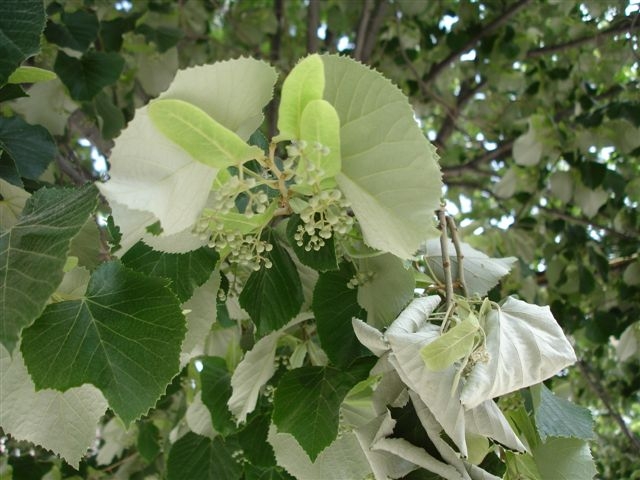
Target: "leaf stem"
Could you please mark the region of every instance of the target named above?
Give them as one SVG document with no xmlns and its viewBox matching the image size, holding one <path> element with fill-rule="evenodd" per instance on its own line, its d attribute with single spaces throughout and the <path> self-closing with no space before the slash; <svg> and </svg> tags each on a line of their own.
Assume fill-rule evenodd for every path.
<svg viewBox="0 0 640 480">
<path fill-rule="evenodd" d="M 445 280 L 445 301 L 447 310 L 450 310 L 453 300 L 453 284 L 452 280 L 450 259 L 448 249 L 447 224 L 446 215 L 443 207 L 437 211 L 439 222 L 439 227 L 441 231 L 440 239 L 442 262 Z"/>
<path fill-rule="evenodd" d="M 446 216 L 446 220 L 456 252 L 457 264 L 457 268 L 458 282 L 462 290 L 464 296 L 468 298 L 468 292 L 464 276 L 464 270 L 463 263 L 464 255 L 463 255 L 459 238 L 456 224 L 452 216 Z"/>
</svg>

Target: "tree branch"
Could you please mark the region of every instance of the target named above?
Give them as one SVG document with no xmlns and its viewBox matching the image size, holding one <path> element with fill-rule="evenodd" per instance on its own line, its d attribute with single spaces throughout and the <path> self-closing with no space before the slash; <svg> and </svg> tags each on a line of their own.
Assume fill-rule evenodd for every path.
<svg viewBox="0 0 640 480">
<path fill-rule="evenodd" d="M 276 64 L 280 58 L 280 53 L 282 34 L 284 27 L 284 0 L 274 0 L 274 14 L 277 26 L 275 31 L 271 38 L 270 49 L 270 59 L 272 64 Z M 277 107 L 276 98 L 271 100 L 268 109 L 268 127 L 269 137 L 275 137 L 277 125 Z"/>
<path fill-rule="evenodd" d="M 591 227 L 595 229 L 603 231 L 610 235 L 616 236 L 620 238 L 635 240 L 640 238 L 640 232 L 628 232 L 630 233 L 621 232 L 612 228 L 595 223 L 586 218 L 578 217 L 547 207 L 542 206 L 538 206 L 550 215 L 568 222 L 584 226 Z"/>
<path fill-rule="evenodd" d="M 564 43 L 537 48 L 527 52 L 527 58 L 534 58 L 563 51 L 568 49 L 577 47 L 594 42 L 599 43 L 605 38 L 615 34 L 624 33 L 640 29 L 640 25 L 637 21 L 640 16 L 640 14 L 636 14 L 631 17 L 625 18 L 615 25 L 601 31 L 594 35 L 579 38 Z"/>
<path fill-rule="evenodd" d="M 595 374 L 584 360 L 580 360 L 576 364 L 583 376 L 594 393 L 598 396 L 605 406 L 609 413 L 620 427 L 621 431 L 629 440 L 634 450 L 640 453 L 640 439 L 630 431 L 621 415 L 615 408 L 607 392 Z"/>
<path fill-rule="evenodd" d="M 362 53 L 362 57 L 360 60 L 363 62 L 368 62 L 372 54 L 378 39 L 378 34 L 384 22 L 387 10 L 388 4 L 387 0 L 379 0 L 371 17 L 365 38 Z"/>
<path fill-rule="evenodd" d="M 487 80 L 483 79 L 471 87 L 469 81 L 463 81 L 460 91 L 457 97 L 456 104 L 454 108 L 447 112 L 447 116 L 440 128 L 435 139 L 434 144 L 438 149 L 443 149 L 448 139 L 454 131 L 461 112 L 465 106 L 475 93 L 483 87 Z"/>
<path fill-rule="evenodd" d="M 353 56 L 355 60 L 361 61 L 364 48 L 366 34 L 369 23 L 369 21 L 373 7 L 373 0 L 365 0 L 363 7 L 362 12 L 358 26 L 358 30 L 355 43 L 355 48 Z"/>
<path fill-rule="evenodd" d="M 477 173 L 478 167 L 493 160 L 497 159 L 511 152 L 515 140 L 510 140 L 503 143 L 495 149 L 487 152 L 462 165 L 457 166 L 443 167 L 442 170 L 445 179 L 455 176 L 461 175 L 465 173 Z"/>
<path fill-rule="evenodd" d="M 450 53 L 444 60 L 433 65 L 423 80 L 426 87 L 435 81 L 438 76 L 452 63 L 462 54 L 475 46 L 477 42 L 505 24 L 511 18 L 526 6 L 532 0 L 518 0 L 504 11 L 500 16 L 496 18 L 480 30 L 477 34 L 472 37 L 459 49 Z"/>
<path fill-rule="evenodd" d="M 318 29 L 320 22 L 320 0 L 309 0 L 307 19 L 307 52 L 310 54 L 318 52 Z"/>
</svg>

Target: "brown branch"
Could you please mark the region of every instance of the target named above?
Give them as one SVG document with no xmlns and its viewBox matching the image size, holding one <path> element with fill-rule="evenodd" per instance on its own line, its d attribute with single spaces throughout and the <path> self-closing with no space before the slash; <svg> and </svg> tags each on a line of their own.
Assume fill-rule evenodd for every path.
<svg viewBox="0 0 640 480">
<path fill-rule="evenodd" d="M 487 152 L 462 165 L 457 166 L 443 167 L 442 171 L 445 178 L 456 176 L 466 173 L 477 173 L 478 167 L 493 160 L 498 159 L 511 152 L 515 140 L 510 140 L 503 143 L 495 149 Z"/>
<path fill-rule="evenodd" d="M 579 360 L 576 365 L 592 390 L 599 398 L 605 406 L 609 413 L 614 419 L 619 426 L 622 432 L 630 442 L 634 450 L 640 453 L 640 439 L 630 431 L 621 415 L 614 406 L 607 392 L 600 381 L 584 360 Z"/>
<path fill-rule="evenodd" d="M 499 28 L 527 5 L 532 0 L 518 0 L 504 11 L 501 15 L 493 20 L 479 31 L 476 35 L 472 36 L 462 47 L 457 50 L 452 52 L 443 60 L 433 65 L 423 80 L 425 85 L 428 86 L 435 81 L 440 74 L 463 53 L 469 50 L 477 44 L 477 42 Z"/>
<path fill-rule="evenodd" d="M 320 22 L 320 0 L 309 0 L 307 19 L 307 52 L 310 54 L 318 52 L 318 30 Z"/>
<path fill-rule="evenodd" d="M 372 54 L 378 39 L 378 34 L 384 22 L 387 11 L 388 4 L 387 0 L 379 0 L 377 4 L 370 20 L 362 51 L 362 56 L 360 60 L 363 62 L 368 62 Z"/>
<path fill-rule="evenodd" d="M 578 217 L 550 208 L 551 207 L 537 206 L 550 215 L 563 220 L 576 224 L 589 227 L 606 232 L 610 235 L 626 239 L 630 239 L 634 240 L 640 238 L 640 232 L 633 231 L 628 233 L 619 231 L 612 228 L 595 223 L 586 218 Z"/>
<path fill-rule="evenodd" d="M 468 102 L 473 96 L 477 92 L 485 85 L 486 80 L 482 79 L 481 81 L 470 87 L 468 81 L 463 82 L 456 100 L 456 104 L 454 108 L 447 112 L 447 117 L 442 124 L 437 134 L 434 144 L 438 149 L 444 149 L 445 144 L 455 129 L 459 117 L 462 111 Z"/>
<path fill-rule="evenodd" d="M 369 25 L 369 21 L 374 5 L 373 0 L 365 0 L 363 7 L 362 12 L 358 26 L 358 29 L 355 44 L 355 49 L 353 55 L 355 60 L 361 61 L 364 49 L 365 39 L 367 34 L 367 30 Z"/>
<path fill-rule="evenodd" d="M 533 58 L 559 52 L 594 42 L 599 43 L 605 38 L 615 34 L 624 33 L 640 29 L 640 25 L 636 21 L 640 14 L 636 14 L 631 17 L 624 19 L 618 23 L 591 36 L 587 36 L 572 40 L 564 43 L 537 48 L 527 52 L 526 57 Z"/>
</svg>

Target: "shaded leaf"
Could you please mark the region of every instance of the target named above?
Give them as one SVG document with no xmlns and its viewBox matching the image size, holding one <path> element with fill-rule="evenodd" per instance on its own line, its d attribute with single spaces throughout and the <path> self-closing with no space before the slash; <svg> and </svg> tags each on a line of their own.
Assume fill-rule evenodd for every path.
<svg viewBox="0 0 640 480">
<path fill-rule="evenodd" d="M 89 51 L 79 59 L 66 55 L 63 51 L 59 51 L 54 66 L 55 72 L 68 89 L 72 99 L 80 101 L 89 101 L 99 93 L 103 88 L 116 82 L 124 66 L 124 59 L 118 54 L 114 52 L 107 52 Z"/>
<path fill-rule="evenodd" d="M 329 270 L 337 270 L 338 267 L 334 241 L 334 237 L 325 240 L 325 244 L 317 251 L 312 249 L 307 251 L 304 246 L 299 246 L 294 237 L 297 231 L 298 226 L 305 225 L 301 220 L 299 215 L 295 214 L 288 219 L 286 235 L 290 245 L 299 261 L 305 265 L 321 272 Z"/>
<path fill-rule="evenodd" d="M 23 332 L 22 350 L 27 366 L 37 388 L 55 388 L 63 391 L 86 383 L 92 383 L 101 390 L 109 402 L 110 407 L 128 424 L 149 410 L 155 403 L 179 369 L 179 353 L 185 330 L 184 318 L 177 299 L 167 287 L 165 280 L 151 278 L 124 268 L 117 260 L 102 265 L 92 275 L 84 299 L 50 304 L 41 316 L 29 329 Z"/>
<path fill-rule="evenodd" d="M 569 437 L 584 440 L 593 440 L 594 436 L 592 415 L 589 410 L 553 394 L 543 383 L 531 388 L 534 399 L 535 421 L 540 438 L 544 441 L 548 436 L 555 437 Z"/>
<path fill-rule="evenodd" d="M 225 436 L 235 431 L 235 423 L 227 405 L 232 393 L 231 382 L 231 375 L 227 368 L 226 362 L 224 358 L 216 357 L 202 357 L 200 360 L 203 366 L 200 376 L 202 392 L 202 402 L 206 405 L 210 412 L 214 429 L 222 435 Z"/>
<path fill-rule="evenodd" d="M 239 480 L 242 475 L 242 469 L 232 456 L 235 449 L 220 437 L 212 439 L 189 432 L 177 441 L 170 449 L 167 462 L 167 480 Z"/>
<path fill-rule="evenodd" d="M 41 126 L 28 124 L 21 118 L 16 116 L 10 118 L 0 117 L 0 149 L 13 160 L 14 167 L 17 173 L 21 177 L 32 179 L 38 179 L 55 157 L 56 151 L 56 146 L 49 132 Z"/>
</svg>

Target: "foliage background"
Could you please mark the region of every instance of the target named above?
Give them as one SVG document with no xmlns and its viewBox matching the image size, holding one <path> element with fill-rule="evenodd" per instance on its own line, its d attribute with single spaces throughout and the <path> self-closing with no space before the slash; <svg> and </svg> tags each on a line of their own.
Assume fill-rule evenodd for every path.
<svg viewBox="0 0 640 480">
<path fill-rule="evenodd" d="M 58 149 L 45 177 L 47 182 L 80 184 L 107 176 L 101 161 L 109 155 L 114 138 L 132 117 L 134 109 L 165 90 L 178 68 L 241 56 L 266 59 L 286 74 L 306 52 L 341 52 L 380 70 L 408 95 L 424 131 L 440 152 L 449 212 L 455 214 L 466 241 L 493 256 L 517 256 L 519 261 L 514 273 L 490 295 L 497 299 L 513 293 L 532 303 L 549 304 L 557 320 L 573 341 L 580 361 L 563 377 L 549 382 L 554 391 L 590 408 L 597 421 L 597 438 L 592 447 L 601 478 L 633 478 L 640 469 L 640 346 L 640 261 L 638 257 L 640 233 L 640 102 L 638 76 L 640 15 L 638 4 L 620 0 L 412 1 L 363 0 L 139 1 L 138 2 L 78 1 L 46 2 L 48 18 L 40 52 L 27 63 L 57 72 L 63 84 L 38 84 L 29 91 L 31 98 L 0 104 L 3 113 L 16 112 L 30 123 L 44 125 L 55 139 Z M 21 456 L 9 461 L 30 471 L 37 468 L 42 457 Z M 2 451 L 5 459 L 17 448 L 26 449 L 3 436 Z M 102 231 L 103 252 L 87 252 L 95 263 L 107 255 Z M 128 451 L 123 451 L 102 471 L 109 474 Z M 275 109 L 267 115 L 269 133 L 275 133 Z M 71 60 L 83 53 L 82 74 Z M 33 191 L 41 184 L 31 178 L 25 188 Z"/>
</svg>

